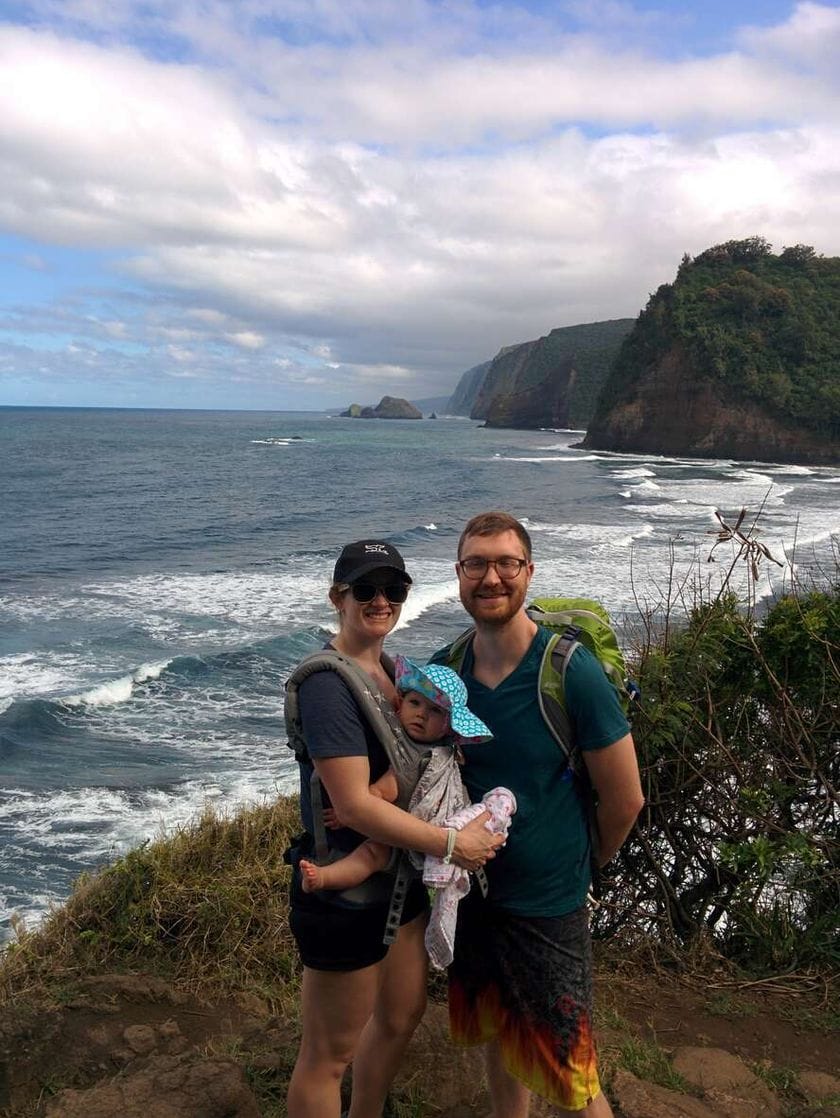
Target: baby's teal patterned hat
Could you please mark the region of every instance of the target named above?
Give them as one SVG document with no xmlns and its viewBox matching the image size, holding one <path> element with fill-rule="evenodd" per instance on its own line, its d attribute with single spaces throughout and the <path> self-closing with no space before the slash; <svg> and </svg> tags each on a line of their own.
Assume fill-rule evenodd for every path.
<svg viewBox="0 0 840 1118">
<path fill-rule="evenodd" d="M 410 691 L 416 691 L 449 713 L 451 729 L 456 738 L 465 745 L 489 740 L 493 735 L 486 724 L 468 709 L 467 702 L 467 690 L 460 676 L 452 670 L 442 665 L 430 664 L 422 668 L 407 658 L 397 654 L 395 658 L 395 684 L 398 691 L 404 694 Z"/>
</svg>

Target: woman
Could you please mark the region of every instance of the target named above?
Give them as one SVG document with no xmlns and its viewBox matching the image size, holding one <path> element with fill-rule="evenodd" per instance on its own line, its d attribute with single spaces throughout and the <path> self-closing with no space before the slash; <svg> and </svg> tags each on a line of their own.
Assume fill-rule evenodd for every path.
<svg viewBox="0 0 840 1118">
<path fill-rule="evenodd" d="M 371 1118 L 381 1114 L 389 1086 L 426 1005 L 427 960 L 423 940 L 429 902 L 419 880 L 409 890 L 395 942 L 388 948 L 383 944 L 388 898 L 350 905 L 335 893 L 304 893 L 295 867 L 290 900 L 290 925 L 303 961 L 301 1046 L 288 1090 L 288 1118 L 340 1118 L 340 1083 L 349 1063 L 353 1062 L 353 1088 L 349 1118 Z M 300 685 L 299 708 L 309 759 L 301 761 L 301 810 L 304 823 L 311 835 L 310 766 L 314 767 L 334 809 L 345 826 L 330 833 L 330 843 L 340 850 L 351 849 L 368 837 L 390 845 L 444 857 L 452 836 L 446 829 L 428 824 L 369 792 L 369 785 L 389 767 L 386 754 L 344 681 L 332 670 L 312 675 Z M 329 645 L 355 661 L 394 706 L 398 701 L 393 681 L 381 661 L 383 641 L 397 622 L 411 582 L 399 551 L 381 540 L 363 540 L 345 546 L 336 564 L 329 596 L 339 615 L 339 632 Z M 493 857 L 502 837 L 486 831 L 486 813 L 456 833 L 452 861 L 472 871 Z"/>
</svg>

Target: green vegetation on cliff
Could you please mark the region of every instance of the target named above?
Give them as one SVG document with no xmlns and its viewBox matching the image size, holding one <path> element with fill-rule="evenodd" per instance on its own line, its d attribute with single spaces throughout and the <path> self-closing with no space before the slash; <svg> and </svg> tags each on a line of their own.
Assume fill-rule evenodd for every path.
<svg viewBox="0 0 840 1118">
<path fill-rule="evenodd" d="M 654 392 L 684 401 L 691 381 L 695 399 L 703 388 L 725 408 L 729 406 L 763 416 L 769 450 L 790 448 L 788 456 L 797 457 L 793 431 L 805 434 L 801 456 L 819 458 L 819 442 L 840 445 L 840 258 L 823 258 L 806 245 L 789 246 L 776 256 L 763 238 L 754 237 L 712 247 L 695 258 L 684 257 L 673 283 L 664 285 L 653 295 L 621 349 L 610 378 L 605 385 L 590 430 L 589 444 L 617 449 L 664 449 L 643 430 Z M 694 429 L 683 432 L 686 451 L 730 452 L 731 431 L 721 441 L 715 433 L 723 426 L 706 405 L 695 416 Z M 658 428 L 668 427 L 668 414 L 655 417 Z M 762 449 L 762 431 L 756 430 L 754 450 Z M 775 423 L 785 436 L 771 430 Z"/>
<path fill-rule="evenodd" d="M 543 338 L 502 348 L 494 359 L 464 373 L 450 401 L 450 409 L 457 414 L 469 414 L 472 419 L 486 419 L 489 425 L 519 427 L 586 426 L 593 413 L 600 390 L 611 368 L 621 343 L 635 323 L 633 319 L 620 319 L 556 328 Z"/>
</svg>

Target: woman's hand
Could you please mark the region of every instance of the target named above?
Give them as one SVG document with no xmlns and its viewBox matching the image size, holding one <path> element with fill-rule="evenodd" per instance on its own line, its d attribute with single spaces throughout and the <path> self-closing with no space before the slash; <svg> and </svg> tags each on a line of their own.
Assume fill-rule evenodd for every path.
<svg viewBox="0 0 840 1118">
<path fill-rule="evenodd" d="M 485 811 L 456 833 L 456 840 L 451 859 L 463 869 L 473 872 L 485 865 L 488 860 L 495 857 L 497 848 L 503 844 L 504 836 L 487 831 L 485 824 L 490 817 L 489 812 Z"/>
</svg>

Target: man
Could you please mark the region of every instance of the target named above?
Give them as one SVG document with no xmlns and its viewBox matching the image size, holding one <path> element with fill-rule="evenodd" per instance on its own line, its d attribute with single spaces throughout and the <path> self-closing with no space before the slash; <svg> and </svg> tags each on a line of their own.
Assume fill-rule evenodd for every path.
<svg viewBox="0 0 840 1118">
<path fill-rule="evenodd" d="M 588 826 L 564 756 L 545 724 L 539 707 L 538 672 L 550 632 L 529 620 L 524 607 L 533 572 L 530 537 L 522 524 L 504 512 L 487 512 L 471 519 L 459 539 L 457 570 L 461 601 L 476 626 L 461 667 L 471 710 L 493 730 L 493 741 L 465 750 L 464 779 L 474 802 L 496 785 L 506 785 L 517 795 L 518 811 L 506 846 L 486 868 L 490 889 L 486 901 L 475 888 L 460 906 L 454 963 L 450 971 L 450 1024 L 456 1044 L 484 1044 L 493 1118 L 527 1118 L 532 1090 L 559 1108 L 591 1118 L 611 1118 L 612 1111 L 599 1086 L 592 1029 L 592 964 L 585 897 L 590 883 Z M 602 865 L 610 860 L 627 836 L 643 804 L 635 747 L 617 696 L 596 658 L 579 647 L 569 662 L 565 679 L 566 711 L 597 795 Z M 432 659 L 446 664 L 448 648 Z"/>
</svg>

